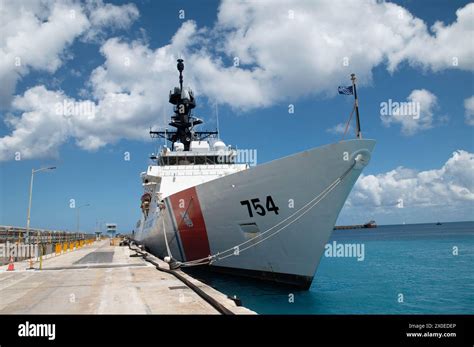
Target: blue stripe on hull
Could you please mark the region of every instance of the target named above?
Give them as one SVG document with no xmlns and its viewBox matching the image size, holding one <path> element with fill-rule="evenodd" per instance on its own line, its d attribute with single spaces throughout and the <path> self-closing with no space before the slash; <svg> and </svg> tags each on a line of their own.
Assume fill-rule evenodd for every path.
<svg viewBox="0 0 474 347">
<path fill-rule="evenodd" d="M 164 200 L 166 207 L 167 210 L 169 214 L 170 219 L 173 225 L 173 228 L 179 251 L 181 257 L 180 261 L 186 261 L 183 250 L 182 245 L 182 243 L 179 235 L 177 226 L 173 213 L 172 214 L 173 211 L 170 205 L 169 200 L 170 199 L 166 198 Z"/>
</svg>

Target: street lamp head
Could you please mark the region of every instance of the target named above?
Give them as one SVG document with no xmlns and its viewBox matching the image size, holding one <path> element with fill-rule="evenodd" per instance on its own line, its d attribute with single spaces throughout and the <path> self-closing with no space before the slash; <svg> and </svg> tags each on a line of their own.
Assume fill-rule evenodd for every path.
<svg viewBox="0 0 474 347">
<path fill-rule="evenodd" d="M 38 169 L 34 170 L 36 169 L 32 169 L 32 173 L 34 173 L 48 170 L 52 170 L 56 169 L 55 165 L 54 167 L 45 167 Z"/>
</svg>

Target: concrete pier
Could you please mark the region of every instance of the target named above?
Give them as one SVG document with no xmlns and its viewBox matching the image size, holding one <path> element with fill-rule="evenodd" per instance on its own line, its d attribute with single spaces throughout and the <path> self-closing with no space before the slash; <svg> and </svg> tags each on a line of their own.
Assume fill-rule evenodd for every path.
<svg viewBox="0 0 474 347">
<path fill-rule="evenodd" d="M 151 264 L 140 257 L 129 257 L 136 253 L 127 247 L 111 246 L 108 240 L 95 242 L 73 251 L 58 255 L 52 255 L 42 261 L 42 270 L 38 270 L 39 264 L 35 264 L 36 270 L 28 270 L 29 265 L 28 261 L 15 262 L 15 271 L 7 271 L 7 265 L 0 267 L 0 314 L 220 314 L 216 309 L 171 274 L 159 271 Z M 256 313 L 243 307 L 239 307 L 225 295 L 189 276 L 180 271 L 180 273 L 234 314 L 254 314 Z M 152 259 L 164 268 L 168 268 L 167 264 L 156 258 Z"/>
</svg>

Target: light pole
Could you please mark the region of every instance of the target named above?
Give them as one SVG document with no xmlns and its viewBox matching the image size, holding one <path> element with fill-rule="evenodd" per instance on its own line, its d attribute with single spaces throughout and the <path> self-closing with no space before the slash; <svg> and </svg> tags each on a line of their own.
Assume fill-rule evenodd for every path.
<svg viewBox="0 0 474 347">
<path fill-rule="evenodd" d="M 82 205 L 76 208 L 77 216 L 77 233 L 79 233 L 80 221 L 80 208 L 88 206 L 90 206 L 90 204 L 88 203 L 83 205 Z"/>
<path fill-rule="evenodd" d="M 34 177 L 34 173 L 43 171 L 48 170 L 53 170 L 57 168 L 55 167 L 46 167 L 48 168 L 32 169 L 30 183 L 29 200 L 27 218 L 26 238 L 25 242 L 29 244 L 29 237 L 30 221 L 31 207 L 32 201 L 33 183 Z"/>
<path fill-rule="evenodd" d="M 102 233 L 102 229 L 103 221 L 98 219 L 96 219 L 96 230 L 95 232 L 96 236 L 96 240 L 99 240 Z"/>
</svg>

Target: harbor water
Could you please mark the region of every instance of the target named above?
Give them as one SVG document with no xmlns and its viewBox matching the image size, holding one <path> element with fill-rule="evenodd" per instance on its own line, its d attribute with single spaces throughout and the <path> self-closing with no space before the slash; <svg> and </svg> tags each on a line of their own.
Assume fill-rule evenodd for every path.
<svg viewBox="0 0 474 347">
<path fill-rule="evenodd" d="M 327 247 L 350 244 L 358 247 L 359 254 L 338 254 L 327 251 L 321 262 L 309 291 L 301 291 L 260 281 L 198 271 L 198 276 L 212 286 L 229 295 L 236 295 L 245 306 L 261 314 L 474 314 L 474 222 L 454 222 L 456 223 L 398 225 L 382 226 L 372 229 L 335 230 Z"/>
</svg>

